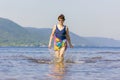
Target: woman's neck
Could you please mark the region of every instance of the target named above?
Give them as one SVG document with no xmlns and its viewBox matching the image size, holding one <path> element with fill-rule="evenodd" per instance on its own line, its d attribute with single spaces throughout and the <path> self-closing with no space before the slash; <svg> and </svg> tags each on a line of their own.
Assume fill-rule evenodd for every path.
<svg viewBox="0 0 120 80">
<path fill-rule="evenodd" d="M 57 25 L 63 27 L 64 24 L 59 24 Z"/>
</svg>

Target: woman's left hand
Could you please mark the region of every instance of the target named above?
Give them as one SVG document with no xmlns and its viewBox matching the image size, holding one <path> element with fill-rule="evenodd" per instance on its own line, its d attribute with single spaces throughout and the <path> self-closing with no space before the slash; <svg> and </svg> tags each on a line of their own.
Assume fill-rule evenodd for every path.
<svg viewBox="0 0 120 80">
<path fill-rule="evenodd" d="M 73 46 L 74 45 L 70 44 L 70 48 L 73 48 Z"/>
</svg>

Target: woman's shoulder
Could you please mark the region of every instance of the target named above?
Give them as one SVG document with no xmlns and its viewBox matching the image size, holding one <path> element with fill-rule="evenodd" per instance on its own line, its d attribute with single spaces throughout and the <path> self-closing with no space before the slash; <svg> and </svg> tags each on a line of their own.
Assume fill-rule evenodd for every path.
<svg viewBox="0 0 120 80">
<path fill-rule="evenodd" d="M 67 31 L 68 27 L 67 25 L 66 25 L 64 25 Z"/>
<path fill-rule="evenodd" d="M 56 28 L 57 25 L 53 25 L 53 28 Z"/>
<path fill-rule="evenodd" d="M 55 30 L 56 29 L 56 25 L 53 25 L 53 29 Z"/>
</svg>

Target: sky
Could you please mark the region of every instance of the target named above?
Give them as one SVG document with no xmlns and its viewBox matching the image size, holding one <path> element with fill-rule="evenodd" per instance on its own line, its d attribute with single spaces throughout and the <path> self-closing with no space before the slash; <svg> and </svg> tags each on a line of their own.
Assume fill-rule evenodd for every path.
<svg viewBox="0 0 120 80">
<path fill-rule="evenodd" d="M 57 18 L 60 14 L 64 14 L 66 19 L 65 23 L 64 24 L 68 26 L 70 31 L 73 32 L 78 35 L 84 37 L 100 37 L 116 39 L 116 40 L 120 40 L 120 0 L 0 0 L 0 17 L 9 19 L 15 22 L 24 27 L 46 28 L 52 28 L 53 26 L 54 25 L 58 23 Z"/>
</svg>

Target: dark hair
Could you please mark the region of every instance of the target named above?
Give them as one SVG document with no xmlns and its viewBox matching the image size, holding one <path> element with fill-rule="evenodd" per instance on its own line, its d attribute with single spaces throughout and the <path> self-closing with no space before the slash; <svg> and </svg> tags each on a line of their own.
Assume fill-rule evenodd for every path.
<svg viewBox="0 0 120 80">
<path fill-rule="evenodd" d="M 62 14 L 61 13 L 58 17 L 58 21 L 60 19 L 65 20 L 65 16 Z"/>
</svg>

